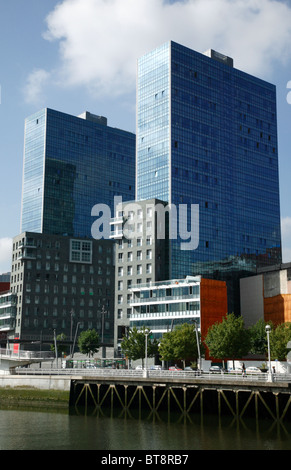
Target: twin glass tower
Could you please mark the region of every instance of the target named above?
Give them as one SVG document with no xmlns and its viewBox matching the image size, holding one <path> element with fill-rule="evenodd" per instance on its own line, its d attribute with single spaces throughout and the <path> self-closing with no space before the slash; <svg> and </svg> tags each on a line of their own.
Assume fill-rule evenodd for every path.
<svg viewBox="0 0 291 470">
<path fill-rule="evenodd" d="M 77 236 L 90 236 L 92 206 L 98 202 L 107 203 L 112 207 L 114 195 L 121 194 L 124 201 L 158 199 L 171 204 L 179 211 L 182 206 L 188 210 L 184 225 L 191 231 L 191 205 L 199 206 L 199 223 L 195 225 L 199 240 L 198 248 L 182 251 L 179 226 L 176 237 L 170 240 L 169 266 L 171 279 L 179 279 L 191 274 L 228 281 L 230 291 L 241 275 L 253 273 L 259 267 L 281 263 L 281 248 L 276 99 L 276 86 L 234 68 L 232 59 L 212 50 L 202 54 L 170 41 L 138 59 L 136 136 L 106 127 L 106 122 L 90 122 L 90 116 L 84 120 L 49 110 L 38 112 L 26 121 L 24 171 L 22 205 L 22 231 L 44 232 Z M 136 144 L 136 166 L 134 178 L 134 158 Z"/>
<path fill-rule="evenodd" d="M 198 275 L 229 281 L 228 289 L 232 289 L 240 276 L 256 271 L 257 267 L 281 263 L 281 247 L 276 98 L 276 86 L 234 68 L 232 59 L 211 50 L 203 55 L 171 41 L 138 59 L 137 99 L 137 124 L 136 199 L 159 198 L 179 208 L 182 203 L 188 207 L 188 230 L 191 226 L 191 204 L 199 205 L 199 246 L 193 250 L 181 250 L 180 236 L 170 242 L 170 268 L 171 278 L 178 279 L 188 275 Z"/>
<path fill-rule="evenodd" d="M 58 235 L 64 235 L 85 238 L 91 238 L 91 229 L 93 221 L 91 214 L 92 208 L 97 204 L 106 204 L 113 212 L 114 196 L 121 195 L 124 200 L 135 199 L 135 134 L 107 126 L 107 118 L 86 112 L 77 117 L 47 108 L 39 111 L 26 119 L 25 124 L 25 135 L 21 223 L 21 232 L 33 232 Z M 124 172 L 120 171 L 121 166 L 127 169 Z"/>
</svg>

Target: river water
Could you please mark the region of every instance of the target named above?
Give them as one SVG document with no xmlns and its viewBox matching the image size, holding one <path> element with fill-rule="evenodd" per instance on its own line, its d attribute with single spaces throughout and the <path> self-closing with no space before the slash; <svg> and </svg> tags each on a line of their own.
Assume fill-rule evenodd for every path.
<svg viewBox="0 0 291 470">
<path fill-rule="evenodd" d="M 103 452 L 108 451 L 130 451 L 145 450 L 149 452 L 160 451 L 233 450 L 291 450 L 291 422 L 275 423 L 271 420 L 263 420 L 258 422 L 254 419 L 238 420 L 226 416 L 219 420 L 217 416 L 205 416 L 195 415 L 183 420 L 179 415 L 171 417 L 171 422 L 160 416 L 146 419 L 101 415 L 97 416 L 55 409 L 44 409 L 16 408 L 12 409 L 0 408 L 0 450 L 87 450 Z"/>
</svg>

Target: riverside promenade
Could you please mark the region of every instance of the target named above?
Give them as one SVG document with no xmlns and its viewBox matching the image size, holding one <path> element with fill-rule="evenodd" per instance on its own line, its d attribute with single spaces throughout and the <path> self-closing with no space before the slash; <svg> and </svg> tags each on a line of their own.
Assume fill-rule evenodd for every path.
<svg viewBox="0 0 291 470">
<path fill-rule="evenodd" d="M 237 418 L 245 416 L 252 416 L 257 418 L 268 417 L 277 422 L 291 421 L 291 375 L 283 374 L 273 374 L 270 382 L 270 375 L 262 373 L 243 376 L 239 373 L 223 374 L 197 373 L 193 371 L 183 371 L 108 369 L 25 369 L 21 368 L 14 374 L 0 376 L 0 388 L 24 388 L 42 390 L 57 390 L 70 392 L 68 406 L 96 413 L 109 408 L 112 413 L 130 414 L 137 412 L 141 415 L 157 415 L 161 412 L 167 412 L 169 416 L 172 411 L 178 412 L 185 417 L 195 414 L 214 413 L 219 416 L 227 414 Z"/>
</svg>

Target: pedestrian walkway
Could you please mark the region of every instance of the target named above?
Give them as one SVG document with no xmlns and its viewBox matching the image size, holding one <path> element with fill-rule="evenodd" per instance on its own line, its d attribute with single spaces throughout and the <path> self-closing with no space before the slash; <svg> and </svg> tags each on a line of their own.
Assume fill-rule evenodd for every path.
<svg viewBox="0 0 291 470">
<path fill-rule="evenodd" d="M 5 348 L 1 348 L 0 351 L 0 374 L 8 374 L 12 372 L 16 367 L 23 366 L 27 366 L 34 363 L 41 363 L 45 361 L 52 361 L 54 357 L 54 353 L 49 351 L 44 352 L 38 351 L 23 351 L 19 349 L 17 350 Z"/>
</svg>

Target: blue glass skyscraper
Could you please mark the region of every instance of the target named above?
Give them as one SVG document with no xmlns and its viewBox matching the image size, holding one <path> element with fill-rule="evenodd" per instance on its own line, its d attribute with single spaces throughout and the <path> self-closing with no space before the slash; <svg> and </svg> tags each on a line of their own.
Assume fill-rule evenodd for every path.
<svg viewBox="0 0 291 470">
<path fill-rule="evenodd" d="M 91 237 L 91 228 L 93 220 L 90 213 L 95 204 L 106 204 L 113 213 L 114 196 L 121 196 L 125 200 L 133 200 L 135 196 L 135 134 L 107 126 L 107 118 L 93 115 L 87 112 L 78 117 L 66 114 L 50 109 L 44 109 L 26 118 L 21 220 L 21 232 L 32 232 L 80 237 Z M 122 166 L 125 171 L 119 171 Z"/>
<path fill-rule="evenodd" d="M 157 198 L 175 205 L 185 204 L 190 209 L 191 204 L 199 204 L 199 244 L 196 250 L 181 250 L 180 238 L 171 240 L 170 269 L 172 279 L 198 274 L 207 277 L 230 280 L 229 290 L 233 288 L 234 277 L 255 271 L 258 266 L 281 263 L 281 246 L 276 103 L 276 89 L 274 85 L 234 68 L 232 59 L 211 50 L 206 54 L 201 54 L 171 41 L 138 59 L 136 195 L 137 200 Z M 190 222 L 188 213 L 188 228 Z"/>
</svg>

